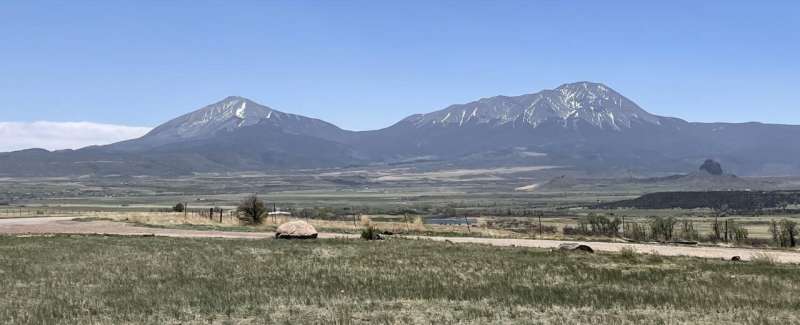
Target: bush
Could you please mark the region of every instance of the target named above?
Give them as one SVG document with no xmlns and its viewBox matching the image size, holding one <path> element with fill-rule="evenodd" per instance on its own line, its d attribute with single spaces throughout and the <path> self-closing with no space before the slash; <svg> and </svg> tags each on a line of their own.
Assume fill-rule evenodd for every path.
<svg viewBox="0 0 800 325">
<path fill-rule="evenodd" d="M 780 247 L 796 247 L 796 238 L 798 234 L 797 223 L 788 219 L 784 219 L 779 222 L 773 220 L 770 225 L 770 232 L 772 235 L 773 242 Z"/>
<path fill-rule="evenodd" d="M 380 240 L 381 238 L 379 232 L 376 227 L 371 226 L 367 226 L 362 230 L 361 234 L 361 238 L 367 240 Z"/>
<path fill-rule="evenodd" d="M 638 253 L 635 248 L 631 247 L 624 247 L 620 249 L 620 254 L 624 259 L 632 261 L 633 260 L 637 260 L 638 254 Z"/>
<path fill-rule="evenodd" d="M 618 235 L 621 220 L 617 218 L 611 219 L 601 215 L 589 214 L 589 215 L 579 220 L 577 230 L 580 234 L 596 236 L 607 236 L 614 237 Z"/>
<path fill-rule="evenodd" d="M 268 211 L 265 207 L 264 202 L 259 199 L 254 193 L 253 195 L 247 197 L 241 201 L 237 208 L 237 215 L 242 222 L 249 224 L 260 224 L 267 215 Z"/>
<path fill-rule="evenodd" d="M 648 230 L 646 224 L 642 224 L 638 223 L 629 222 L 624 224 L 623 235 L 624 237 L 635 241 L 648 241 L 649 237 Z"/>
<path fill-rule="evenodd" d="M 738 244 L 744 243 L 747 239 L 749 233 L 744 227 L 732 220 L 729 220 L 727 224 L 727 229 L 726 238 L 731 240 Z"/>
<path fill-rule="evenodd" d="M 583 235 L 583 233 L 576 228 L 568 225 L 565 225 L 562 229 L 562 231 L 563 235 L 567 236 L 576 235 Z"/>
<path fill-rule="evenodd" d="M 172 211 L 175 212 L 184 212 L 185 208 L 184 204 L 182 203 L 177 203 L 176 205 L 172 207 Z"/>
<path fill-rule="evenodd" d="M 655 217 L 651 222 L 651 235 L 653 240 L 666 242 L 672 240 L 673 236 L 674 227 L 677 221 L 672 217 Z"/>
<path fill-rule="evenodd" d="M 757 253 L 752 256 L 751 261 L 758 264 L 771 265 L 773 265 L 777 263 L 774 257 L 773 256 L 766 253 Z"/>
<path fill-rule="evenodd" d="M 699 232 L 693 228 L 693 222 L 689 220 L 683 220 L 678 223 L 679 227 L 677 237 L 680 239 L 690 241 L 698 241 L 700 238 Z"/>
</svg>

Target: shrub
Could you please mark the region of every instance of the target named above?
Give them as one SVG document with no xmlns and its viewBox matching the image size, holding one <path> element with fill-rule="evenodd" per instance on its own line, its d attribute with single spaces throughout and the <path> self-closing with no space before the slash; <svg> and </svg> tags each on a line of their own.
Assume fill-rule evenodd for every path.
<svg viewBox="0 0 800 325">
<path fill-rule="evenodd" d="M 182 203 L 177 203 L 176 205 L 172 207 L 172 211 L 175 212 L 184 212 L 185 208 L 184 204 Z"/>
<path fill-rule="evenodd" d="M 651 222 L 651 235 L 653 240 L 660 241 L 671 241 L 673 237 L 673 233 L 676 222 L 675 218 L 671 217 L 655 217 Z"/>
<path fill-rule="evenodd" d="M 590 214 L 583 218 L 579 219 L 578 223 L 577 232 L 584 235 L 603 236 L 609 236 L 613 237 L 618 235 L 621 220 L 617 218 L 611 219 L 601 215 Z"/>
<path fill-rule="evenodd" d="M 758 264 L 772 265 L 776 264 L 776 262 L 775 258 L 771 255 L 761 252 L 763 253 L 757 253 L 752 256 L 751 261 Z"/>
<path fill-rule="evenodd" d="M 788 219 L 784 219 L 779 222 L 773 220 L 770 225 L 770 232 L 772 236 L 774 244 L 781 247 L 795 247 L 797 239 L 796 238 L 798 234 L 797 223 Z"/>
<path fill-rule="evenodd" d="M 367 226 L 362 230 L 361 234 L 361 238 L 367 240 L 377 240 L 381 239 L 379 232 L 374 226 Z"/>
<path fill-rule="evenodd" d="M 635 248 L 631 247 L 624 247 L 620 249 L 620 254 L 624 259 L 629 260 L 636 260 L 638 255 L 638 253 Z"/>
<path fill-rule="evenodd" d="M 698 231 L 694 229 L 692 221 L 688 220 L 682 220 L 677 224 L 679 225 L 678 234 L 678 238 L 683 240 L 696 241 L 700 239 L 700 236 Z"/>
<path fill-rule="evenodd" d="M 247 197 L 241 201 L 237 208 L 237 215 L 242 222 L 249 224 L 260 224 L 268 212 L 263 202 L 254 194 Z"/>
<path fill-rule="evenodd" d="M 709 240 L 715 242 L 719 241 L 722 239 L 723 227 L 721 223 L 719 222 L 718 217 L 715 217 L 715 219 L 712 225 L 712 229 L 713 233 L 709 236 Z"/>
<path fill-rule="evenodd" d="M 638 223 L 629 222 L 624 224 L 623 235 L 624 237 L 635 241 L 649 241 L 649 236 L 646 225 Z"/>
<path fill-rule="evenodd" d="M 774 220 L 770 221 L 770 226 L 769 230 L 772 236 L 772 239 L 774 243 L 778 244 L 782 243 L 781 236 L 780 238 L 781 232 L 778 223 Z"/>
<path fill-rule="evenodd" d="M 742 225 L 738 224 L 734 220 L 729 220 L 727 224 L 727 228 L 726 239 L 730 239 L 736 243 L 740 244 L 746 241 L 749 233 Z"/>
<path fill-rule="evenodd" d="M 565 225 L 562 229 L 562 231 L 563 235 L 567 236 L 574 235 L 582 235 L 581 231 L 578 231 L 580 230 L 576 228 L 568 225 Z"/>
</svg>

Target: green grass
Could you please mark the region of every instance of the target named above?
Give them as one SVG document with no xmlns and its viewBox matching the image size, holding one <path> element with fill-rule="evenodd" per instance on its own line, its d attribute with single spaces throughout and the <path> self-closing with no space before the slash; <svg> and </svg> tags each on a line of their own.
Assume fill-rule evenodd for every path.
<svg viewBox="0 0 800 325">
<path fill-rule="evenodd" d="M 182 323 L 244 324 L 301 323 L 337 324 L 546 323 L 800 323 L 800 274 L 796 266 L 761 263 L 738 263 L 688 258 L 649 257 L 635 254 L 571 254 L 519 248 L 503 248 L 407 240 L 378 241 L 342 240 L 293 241 L 56 236 L 52 237 L 0 237 L 0 323 L 29 324 L 149 324 Z"/>
</svg>

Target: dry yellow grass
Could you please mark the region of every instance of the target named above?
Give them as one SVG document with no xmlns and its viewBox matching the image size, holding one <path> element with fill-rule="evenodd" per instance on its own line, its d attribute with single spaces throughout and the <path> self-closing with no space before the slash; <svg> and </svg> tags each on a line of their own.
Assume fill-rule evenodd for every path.
<svg viewBox="0 0 800 325">
<path fill-rule="evenodd" d="M 382 232 L 386 231 L 401 234 L 417 234 L 421 233 L 435 235 L 439 234 L 486 237 L 507 238 L 528 238 L 528 236 L 507 230 L 488 228 L 485 222 L 480 221 L 468 228 L 464 225 L 426 225 L 421 217 L 416 217 L 405 222 L 376 221 L 374 216 L 362 215 L 353 221 L 306 219 L 288 217 L 266 218 L 262 224 L 251 227 L 255 231 L 272 231 L 279 225 L 286 222 L 296 220 L 305 220 L 314 226 L 318 231 L 348 233 L 357 233 L 367 226 L 373 226 Z M 242 226 L 238 220 L 228 214 L 224 214 L 221 223 L 217 215 L 212 219 L 200 215 L 169 212 L 90 212 L 81 215 L 81 217 L 103 219 L 166 227 L 191 225 L 204 226 L 212 226 L 221 228 Z"/>
</svg>

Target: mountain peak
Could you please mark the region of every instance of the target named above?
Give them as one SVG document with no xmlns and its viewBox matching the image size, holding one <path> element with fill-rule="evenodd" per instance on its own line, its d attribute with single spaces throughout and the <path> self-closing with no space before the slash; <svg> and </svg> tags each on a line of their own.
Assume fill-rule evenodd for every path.
<svg viewBox="0 0 800 325">
<path fill-rule="evenodd" d="M 461 126 L 473 124 L 486 124 L 494 126 L 531 127 L 535 128 L 544 123 L 557 123 L 565 127 L 576 127 L 576 121 L 582 121 L 601 129 L 621 130 L 630 127 L 634 124 L 660 124 L 660 118 L 647 112 L 631 101 L 604 84 L 594 82 L 582 81 L 562 85 L 552 90 L 545 90 L 531 94 L 516 96 L 498 96 L 482 99 L 465 104 L 455 105 L 433 113 L 410 117 L 406 120 L 418 126 Z"/>
<path fill-rule="evenodd" d="M 266 119 L 277 118 L 286 114 L 257 103 L 247 98 L 239 96 L 229 96 L 217 102 L 174 119 L 152 130 L 147 136 L 154 137 L 185 138 L 203 137 L 210 136 L 222 130 L 231 130 L 257 124 Z"/>
<path fill-rule="evenodd" d="M 249 99 L 248 98 L 236 95 L 230 95 L 232 96 L 228 96 L 221 101 L 224 102 L 240 100 L 244 100 L 253 101 Z"/>
<path fill-rule="evenodd" d="M 244 102 L 248 103 L 252 103 L 258 105 L 256 102 L 248 98 L 241 96 L 228 96 L 223 99 L 209 106 L 220 104 L 231 104 Z"/>
<path fill-rule="evenodd" d="M 257 122 L 264 118 L 269 118 L 271 114 L 272 109 L 258 104 L 251 100 L 250 99 L 238 96 L 229 96 L 216 104 L 211 106 L 212 113 L 221 115 L 225 119 L 233 117 L 242 120 L 246 124 L 253 124 L 253 122 Z M 212 107 L 222 107 L 222 109 L 215 109 Z"/>
<path fill-rule="evenodd" d="M 610 88 L 602 83 L 587 81 L 580 81 L 576 82 L 568 83 L 563 84 L 555 89 L 573 88 L 572 89 L 578 88 L 589 89 L 602 89 L 606 90 Z"/>
<path fill-rule="evenodd" d="M 319 135 L 320 138 L 329 139 L 340 137 L 343 131 L 332 124 L 319 120 L 298 115 L 285 113 L 260 104 L 242 96 L 229 96 L 219 101 L 173 119 L 157 127 L 140 139 L 126 142 L 124 148 L 151 148 L 166 144 L 192 140 L 210 139 L 221 135 L 233 133 L 249 127 L 261 128 L 266 133 L 280 132 L 297 135 Z"/>
<path fill-rule="evenodd" d="M 622 97 L 621 95 L 609 87 L 601 83 L 590 82 L 586 81 L 582 81 L 580 82 L 563 84 L 556 88 L 555 91 L 559 92 L 565 96 L 569 96 L 570 94 L 587 96 L 593 99 L 600 98 L 607 99 L 611 97 Z"/>
</svg>

